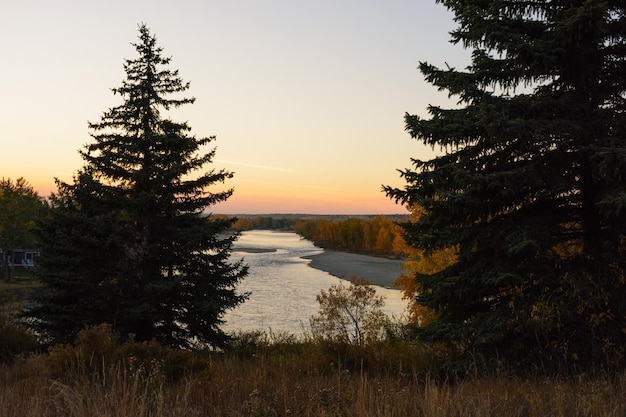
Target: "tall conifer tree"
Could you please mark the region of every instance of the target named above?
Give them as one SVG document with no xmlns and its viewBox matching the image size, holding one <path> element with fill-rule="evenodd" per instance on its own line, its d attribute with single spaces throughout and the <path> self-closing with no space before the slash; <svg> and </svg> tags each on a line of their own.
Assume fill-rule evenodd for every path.
<svg viewBox="0 0 626 417">
<path fill-rule="evenodd" d="M 163 57 L 154 37 L 145 25 L 140 25 L 136 59 L 125 61 L 126 80 L 113 93 L 122 97 L 123 103 L 104 112 L 99 122 L 90 124 L 93 140 L 80 152 L 86 164 L 75 176 L 72 184 L 58 182 L 58 190 L 51 200 L 51 212 L 42 225 L 41 279 L 45 285 L 31 313 L 48 336 L 58 340 L 69 340 L 85 325 L 109 323 L 123 336 L 134 334 L 137 340 L 156 339 L 165 344 L 180 347 L 192 347 L 196 344 L 222 345 L 228 338 L 220 328 L 223 312 L 241 303 L 245 297 L 236 293 L 235 286 L 247 273 L 247 267 L 240 262 L 231 262 L 229 258 L 236 235 L 226 233 L 234 220 L 205 214 L 209 207 L 230 197 L 232 190 L 210 192 L 208 188 L 231 178 L 233 173 L 223 170 L 213 170 L 193 176 L 213 160 L 215 148 L 203 154 L 201 148 L 213 141 L 214 137 L 199 139 L 190 134 L 190 126 L 165 117 L 165 111 L 195 102 L 193 98 L 180 97 L 190 86 L 178 77 L 178 71 L 169 70 L 170 58 Z"/>
<path fill-rule="evenodd" d="M 427 81 L 459 99 L 459 108 L 446 109 L 431 106 L 429 120 L 406 114 L 406 128 L 413 137 L 445 152 L 432 160 L 412 160 L 413 168 L 400 171 L 407 184 L 403 189 L 384 187 L 389 196 L 408 205 L 419 205 L 427 211 L 418 221 L 405 226 L 408 243 L 428 252 L 453 247 L 458 253 L 457 262 L 438 273 L 415 276 L 422 291 L 418 302 L 439 312 L 438 319 L 419 332 L 424 339 L 448 342 L 467 354 L 479 353 L 508 360 L 511 364 L 560 367 L 625 364 L 626 352 L 626 4 L 622 1 L 570 0 L 566 1 L 438 0 L 454 13 L 458 28 L 451 33 L 453 43 L 472 49 L 472 62 L 466 70 L 440 69 L 423 62 L 419 67 Z"/>
</svg>

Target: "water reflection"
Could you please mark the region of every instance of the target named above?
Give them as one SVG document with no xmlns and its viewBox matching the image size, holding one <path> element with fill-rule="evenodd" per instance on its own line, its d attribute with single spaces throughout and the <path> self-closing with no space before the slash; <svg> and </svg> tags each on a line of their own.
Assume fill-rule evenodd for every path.
<svg viewBox="0 0 626 417">
<path fill-rule="evenodd" d="M 301 257 L 321 253 L 322 249 L 315 247 L 312 243 L 291 232 L 254 231 L 244 232 L 234 247 L 233 258 L 243 258 L 250 268 L 249 276 L 238 285 L 238 292 L 251 292 L 250 298 L 239 307 L 226 313 L 224 330 L 229 331 L 241 330 L 245 331 L 260 330 L 300 334 L 308 328 L 308 318 L 318 312 L 318 305 L 315 298 L 320 291 L 340 282 L 347 282 L 325 272 L 309 267 L 309 261 Z M 401 291 L 377 287 L 378 293 L 384 296 L 386 301 L 385 311 L 390 315 L 401 316 L 405 310 L 406 302 L 401 299 Z"/>
</svg>

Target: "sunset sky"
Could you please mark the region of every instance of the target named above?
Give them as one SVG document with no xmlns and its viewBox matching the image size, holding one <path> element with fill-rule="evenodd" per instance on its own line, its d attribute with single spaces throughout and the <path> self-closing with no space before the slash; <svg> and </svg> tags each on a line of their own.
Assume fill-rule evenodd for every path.
<svg viewBox="0 0 626 417">
<path fill-rule="evenodd" d="M 423 60 L 439 66 L 466 67 L 469 53 L 449 43 L 449 31 L 455 27 L 450 12 L 433 0 L 361 0 L 135 1 L 129 0 L 89 1 L 4 1 L 0 6 L 0 47 L 2 63 L 0 82 L 0 177 L 16 179 L 23 176 L 43 196 L 55 189 L 54 177 L 67 181 L 84 164 L 77 151 L 91 140 L 86 122 L 98 122 L 103 111 L 122 102 L 109 91 L 124 80 L 123 60 L 137 57 L 131 44 L 137 41 L 139 22 L 146 23 L 183 79 L 192 83 L 188 95 L 196 97 L 196 103 L 170 114 L 174 120 L 188 121 L 196 137 L 216 136 L 217 155 L 212 168 L 234 170 L 236 176 L 225 185 L 236 190 L 229 202 L 212 208 L 215 213 L 391 214 L 407 212 L 382 194 L 381 185 L 402 186 L 397 170 L 409 167 L 411 158 L 429 158 L 437 152 L 414 141 L 404 130 L 404 112 L 425 116 L 428 104 L 454 105 L 446 95 L 426 83 L 416 66 Z"/>
</svg>

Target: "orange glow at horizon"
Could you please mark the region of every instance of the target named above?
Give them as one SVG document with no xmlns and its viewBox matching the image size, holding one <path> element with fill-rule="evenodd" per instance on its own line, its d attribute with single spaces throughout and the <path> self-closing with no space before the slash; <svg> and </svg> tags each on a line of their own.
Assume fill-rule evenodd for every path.
<svg viewBox="0 0 626 417">
<path fill-rule="evenodd" d="M 298 196 L 288 196 L 271 193 L 263 195 L 238 195 L 236 191 L 227 201 L 216 205 L 210 208 L 211 212 L 222 214 L 348 214 L 358 215 L 363 214 L 409 214 L 405 208 L 389 199 L 381 192 L 379 196 L 361 196 L 357 194 L 346 195 L 339 200 L 320 195 Z"/>
<path fill-rule="evenodd" d="M 125 79 L 124 60 L 136 58 L 137 23 L 146 22 L 171 60 L 169 69 L 178 71 L 191 88 L 184 96 L 197 98 L 196 103 L 163 114 L 177 122 L 188 122 L 194 137 L 216 137 L 201 153 L 217 148 L 214 161 L 191 176 L 197 177 L 213 169 L 234 172 L 233 178 L 209 188 L 210 193 L 233 188 L 235 193 L 225 202 L 209 208 L 211 212 L 227 214 L 402 214 L 408 211 L 385 196 L 381 186 L 403 187 L 398 171 L 409 168 L 412 158 L 426 161 L 441 151 L 411 139 L 403 127 L 405 113 L 429 118 L 428 106 L 455 106 L 455 102 L 423 79 L 417 68 L 419 61 L 462 68 L 470 63 L 470 53 L 449 42 L 449 32 L 456 27 L 452 14 L 437 2 L 364 2 L 355 14 L 353 4 L 333 1 L 303 2 L 193 2 L 178 10 L 175 20 L 168 5 L 140 1 L 129 8 L 127 1 L 87 2 L 84 7 L 40 1 L 3 3 L 3 20 L 5 64 L 0 82 L 0 124 L 4 136 L 0 160 L 0 178 L 25 179 L 42 198 L 56 192 L 55 178 L 70 184 L 84 163 L 79 152 L 93 140 L 88 122 L 97 122 L 105 110 L 121 104 L 121 97 L 110 92 Z"/>
<path fill-rule="evenodd" d="M 366 195 L 358 191 L 351 193 L 341 193 L 341 198 L 338 199 L 336 193 L 305 190 L 298 192 L 291 190 L 285 195 L 275 189 L 257 184 L 251 191 L 249 183 L 244 187 L 240 184 L 234 186 L 235 190 L 233 195 L 225 202 L 209 207 L 209 211 L 218 214 L 342 214 L 350 215 L 373 214 L 408 214 L 407 210 L 401 205 L 395 203 L 386 197 L 382 191 L 378 195 L 370 193 Z M 57 189 L 53 178 L 46 178 L 22 175 L 26 180 L 41 197 L 47 197 Z M 239 188 L 244 188 L 246 193 L 239 192 Z M 14 180 L 20 177 L 6 177 Z M 213 193 L 221 190 L 213 189 Z M 63 181 L 72 181 L 64 178 Z"/>
</svg>

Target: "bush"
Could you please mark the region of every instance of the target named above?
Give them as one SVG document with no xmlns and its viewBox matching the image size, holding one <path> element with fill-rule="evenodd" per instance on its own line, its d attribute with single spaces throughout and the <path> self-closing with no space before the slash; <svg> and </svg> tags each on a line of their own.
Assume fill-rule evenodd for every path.
<svg viewBox="0 0 626 417">
<path fill-rule="evenodd" d="M 52 348 L 46 361 L 47 367 L 53 375 L 73 370 L 78 374 L 95 376 L 111 369 L 121 369 L 134 373 L 138 372 L 147 375 L 158 375 L 168 381 L 176 381 L 191 372 L 207 366 L 208 361 L 199 353 L 166 347 L 161 345 L 155 341 L 143 342 L 136 342 L 132 336 L 120 345 L 118 335 L 114 333 L 109 325 L 104 324 L 93 327 L 88 327 L 81 331 L 72 345 L 58 345 Z"/>
<path fill-rule="evenodd" d="M 0 315 L 0 363 L 11 362 L 16 355 L 34 351 L 37 346 L 37 341 L 34 335 L 31 333 L 24 327 L 9 321 L 2 315 Z"/>
<path fill-rule="evenodd" d="M 375 288 L 369 285 L 368 281 L 352 277 L 348 288 L 340 283 L 332 286 L 326 291 L 322 290 L 316 298 L 320 306 L 318 314 L 310 318 L 310 323 L 313 336 L 345 343 L 359 345 L 378 341 L 384 339 L 391 322 L 389 318 L 382 310 L 384 303 L 384 298 L 376 294 Z"/>
<path fill-rule="evenodd" d="M 13 297 L 0 303 L 0 307 L 6 307 L 0 309 L 0 363 L 5 363 L 13 361 L 14 357 L 20 354 L 34 351 L 37 347 L 37 340 L 34 334 L 31 332 L 17 320 L 11 312 L 13 310 L 17 311 L 22 303 L 19 299 Z"/>
</svg>

